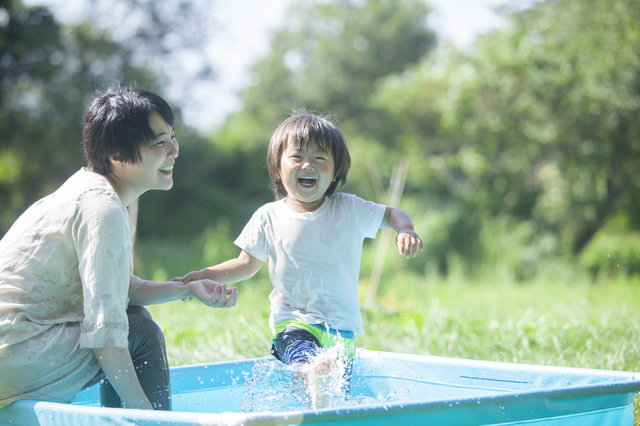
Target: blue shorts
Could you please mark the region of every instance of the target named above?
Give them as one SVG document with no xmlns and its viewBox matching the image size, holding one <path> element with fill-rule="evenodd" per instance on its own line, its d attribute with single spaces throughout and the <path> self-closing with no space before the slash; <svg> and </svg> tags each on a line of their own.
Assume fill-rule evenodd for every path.
<svg viewBox="0 0 640 426">
<path fill-rule="evenodd" d="M 355 341 L 353 332 L 337 330 L 331 328 L 327 329 L 324 325 L 307 324 L 297 320 L 287 320 L 276 323 L 273 330 L 274 337 L 271 351 L 272 355 L 288 365 L 301 361 L 307 361 L 316 354 L 318 348 L 329 347 L 333 347 L 340 341 L 344 347 L 344 353 L 339 354 L 339 358 L 353 359 L 355 355 Z"/>
<path fill-rule="evenodd" d="M 353 332 L 328 329 L 322 325 L 311 325 L 295 320 L 287 320 L 276 323 L 273 331 L 274 335 L 272 342 L 271 354 L 282 362 L 288 365 L 302 361 L 308 362 L 317 352 L 319 348 L 335 346 L 338 342 L 342 342 L 344 349 L 337 356 L 344 364 L 344 382 L 341 387 L 343 392 L 348 394 L 350 390 L 351 378 L 355 353 L 355 341 Z"/>
</svg>

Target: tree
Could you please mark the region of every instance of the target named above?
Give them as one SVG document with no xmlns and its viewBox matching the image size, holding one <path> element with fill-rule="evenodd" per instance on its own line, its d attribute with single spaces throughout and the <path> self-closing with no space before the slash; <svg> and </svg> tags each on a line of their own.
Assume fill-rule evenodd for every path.
<svg viewBox="0 0 640 426">
<path fill-rule="evenodd" d="M 606 221 L 620 211 L 628 212 L 636 229 L 640 226 L 637 212 L 640 205 L 640 182 L 635 178 L 640 156 L 640 123 L 637 118 L 640 105 L 640 51 L 637 47 L 640 39 L 640 10 L 634 0 L 563 0 L 537 2 L 528 10 L 507 13 L 510 25 L 482 37 L 468 56 L 453 49 L 440 57 L 425 60 L 410 72 L 389 78 L 376 96 L 376 105 L 394 117 L 394 126 L 400 133 L 398 147 L 424 159 L 427 165 L 421 175 L 407 185 L 423 185 L 424 192 L 471 211 L 492 216 L 504 214 L 534 223 L 539 232 L 552 231 L 574 253 L 580 252 Z M 478 219 L 461 217 L 461 221 L 473 222 Z"/>
<path fill-rule="evenodd" d="M 144 69 L 131 66 L 131 53 L 109 39 L 105 32 L 97 31 L 88 24 L 64 27 L 57 23 L 49 10 L 43 7 L 25 7 L 19 0 L 10 0 L 0 10 L 0 131 L 3 135 L 0 142 L 0 233 L 4 233 L 22 211 L 34 201 L 51 192 L 80 167 L 85 164 L 82 148 L 81 123 L 84 110 L 95 90 L 118 81 L 137 81 L 140 86 L 153 87 L 153 75 Z"/>
<path fill-rule="evenodd" d="M 288 26 L 274 35 L 269 54 L 255 65 L 253 71 L 257 82 L 245 91 L 242 98 L 242 110 L 228 119 L 216 138 L 228 146 L 264 146 L 274 129 L 292 110 L 301 109 L 335 113 L 341 122 L 353 122 L 356 127 L 367 127 L 373 118 L 367 107 L 367 100 L 374 90 L 377 81 L 389 74 L 403 71 L 408 64 L 415 63 L 434 47 L 435 35 L 426 27 L 426 18 L 429 10 L 423 2 L 418 0 L 404 0 L 392 2 L 381 0 L 358 2 L 347 0 L 301 1 L 289 11 Z"/>
<path fill-rule="evenodd" d="M 203 107 L 202 103 L 208 103 L 212 100 L 201 96 L 203 87 L 215 81 L 214 55 L 207 53 L 208 43 L 212 40 L 219 25 L 216 21 L 215 9 L 217 2 L 209 0 L 157 0 L 149 1 L 127 0 L 85 0 L 79 3 L 83 10 L 83 21 L 90 22 L 92 26 L 107 33 L 110 39 L 130 53 L 131 65 L 140 68 L 146 68 L 153 71 L 155 78 L 163 93 L 170 99 L 174 99 L 183 109 Z"/>
</svg>

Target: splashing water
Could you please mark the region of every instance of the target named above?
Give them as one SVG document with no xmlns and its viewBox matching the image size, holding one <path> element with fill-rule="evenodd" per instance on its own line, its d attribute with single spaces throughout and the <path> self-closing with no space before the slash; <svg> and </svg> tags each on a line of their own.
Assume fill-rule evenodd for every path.
<svg viewBox="0 0 640 426">
<path fill-rule="evenodd" d="M 288 366 L 278 361 L 259 360 L 255 363 L 252 370 L 253 377 L 247 380 L 242 398 L 242 412 L 283 411 L 291 411 L 305 409 L 311 406 L 311 402 L 300 380 L 295 380 L 300 366 Z"/>
<path fill-rule="evenodd" d="M 370 405 L 382 405 L 390 403 L 413 401 L 409 393 L 405 388 L 396 391 L 392 391 L 385 397 L 376 398 L 363 395 L 350 395 L 349 390 L 351 380 L 349 363 L 339 359 L 335 356 L 344 348 L 335 347 L 331 348 L 321 348 L 309 363 L 299 363 L 295 365 L 287 365 L 278 361 L 268 360 L 260 360 L 255 363 L 252 370 L 251 377 L 246 380 L 244 392 L 242 398 L 242 411 L 248 413 L 262 412 L 267 411 L 276 412 L 306 410 L 314 409 L 305 379 L 319 363 L 332 359 L 334 367 L 325 380 L 325 386 L 328 396 L 328 404 L 326 408 L 334 408 Z M 353 380 L 363 380 L 354 376 Z"/>
</svg>

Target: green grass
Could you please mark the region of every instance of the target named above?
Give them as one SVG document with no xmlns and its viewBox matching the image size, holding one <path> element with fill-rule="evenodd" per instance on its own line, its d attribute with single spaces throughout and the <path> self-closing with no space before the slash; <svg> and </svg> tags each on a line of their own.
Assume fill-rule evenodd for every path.
<svg viewBox="0 0 640 426">
<path fill-rule="evenodd" d="M 427 285 L 416 281 L 414 292 L 408 293 L 403 288 L 381 296 L 377 308 L 363 311 L 366 335 L 358 338 L 357 345 L 368 349 L 506 362 L 632 371 L 640 371 L 640 302 L 637 296 L 638 286 L 622 282 L 596 286 L 590 284 L 558 286 L 547 286 L 542 284 L 520 285 Z M 239 359 L 267 355 L 270 342 L 270 332 L 268 326 L 270 284 L 263 278 L 240 283 L 240 294 L 237 306 L 227 310 L 207 308 L 197 302 L 176 302 L 150 307 L 151 313 L 164 330 L 171 364 L 178 365 Z"/>
<path fill-rule="evenodd" d="M 503 362 L 631 371 L 640 371 L 640 282 L 638 278 L 603 279 L 595 284 L 586 279 L 575 279 L 565 283 L 566 275 L 558 275 L 555 281 L 539 280 L 524 284 L 491 281 L 485 278 L 474 280 L 459 275 L 446 278 L 392 270 L 382 281 L 375 309 L 362 311 L 366 335 L 357 339 L 357 346 L 377 350 Z M 150 311 L 165 333 L 170 365 L 182 365 L 267 356 L 270 346 L 270 332 L 268 326 L 270 284 L 265 266 L 255 278 L 239 284 L 240 292 L 237 306 L 230 309 L 210 309 L 197 302 L 176 302 L 150 307 Z M 203 266 L 189 264 L 197 255 L 184 248 L 179 254 L 173 253 L 175 267 L 165 260 L 145 261 L 144 276 L 166 279 Z M 163 258 L 160 252 L 172 253 L 171 248 L 155 244 L 144 255 L 152 253 L 159 259 Z M 360 285 L 361 301 L 366 294 L 367 280 L 363 279 Z M 636 405 L 635 425 L 640 426 L 640 416 Z"/>
</svg>

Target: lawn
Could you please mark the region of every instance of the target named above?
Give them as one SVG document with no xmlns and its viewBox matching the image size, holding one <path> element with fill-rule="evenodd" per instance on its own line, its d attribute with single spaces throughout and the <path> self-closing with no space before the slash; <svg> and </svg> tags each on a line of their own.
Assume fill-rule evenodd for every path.
<svg viewBox="0 0 640 426">
<path fill-rule="evenodd" d="M 366 335 L 357 339 L 357 346 L 370 349 L 506 362 L 591 368 L 613 370 L 640 371 L 640 302 L 637 296 L 638 286 L 623 282 L 616 282 L 605 285 L 575 284 L 556 286 L 540 284 L 518 285 L 443 284 L 432 285 L 416 282 L 412 293 L 400 289 L 382 296 L 376 308 L 363 311 Z M 171 365 L 179 365 L 266 356 L 270 343 L 268 323 L 270 283 L 261 277 L 239 284 L 240 294 L 237 306 L 229 310 L 210 309 L 197 302 L 176 302 L 151 307 L 150 310 L 165 332 Z"/>
</svg>

